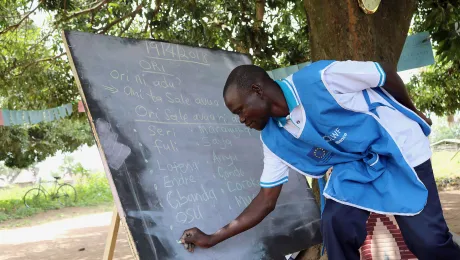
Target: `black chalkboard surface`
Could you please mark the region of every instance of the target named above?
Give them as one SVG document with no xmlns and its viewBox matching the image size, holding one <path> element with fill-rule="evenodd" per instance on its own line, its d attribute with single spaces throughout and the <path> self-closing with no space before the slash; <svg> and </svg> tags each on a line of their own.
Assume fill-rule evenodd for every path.
<svg viewBox="0 0 460 260">
<path fill-rule="evenodd" d="M 135 255 L 141 259 L 232 259 L 283 259 L 286 254 L 302 250 L 320 242 L 319 223 L 319 212 L 304 177 L 296 173 L 290 173 L 289 182 L 284 186 L 275 211 L 256 227 L 209 249 L 198 249 L 192 254 L 186 251 L 177 241 L 185 229 L 196 226 L 208 233 L 213 233 L 239 215 L 259 191 L 259 180 L 263 167 L 263 156 L 259 133 L 245 127 L 226 109 L 222 96 L 222 89 L 229 72 L 239 64 L 250 64 L 250 59 L 244 55 L 225 51 L 206 49 L 146 40 L 137 40 L 76 32 L 65 32 L 63 36 L 66 43 L 68 54 L 106 170 L 122 220 L 127 225 Z"/>
</svg>

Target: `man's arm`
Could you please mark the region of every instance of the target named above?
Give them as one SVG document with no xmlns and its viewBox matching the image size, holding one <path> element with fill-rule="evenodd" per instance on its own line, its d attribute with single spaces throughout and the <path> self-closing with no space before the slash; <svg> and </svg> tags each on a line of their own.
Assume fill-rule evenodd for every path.
<svg viewBox="0 0 460 260">
<path fill-rule="evenodd" d="M 384 71 L 386 75 L 386 81 L 383 87 L 387 92 L 391 95 L 400 103 L 417 114 L 423 119 L 430 125 L 432 124 L 431 120 L 428 118 L 416 108 L 409 96 L 409 95 L 404 83 L 394 68 L 384 63 L 379 63 Z"/>
<path fill-rule="evenodd" d="M 197 228 L 187 229 L 183 234 L 180 241 L 184 245 L 186 249 L 192 252 L 195 245 L 200 247 L 207 248 L 211 247 L 229 238 L 245 231 L 257 225 L 271 212 L 275 209 L 276 203 L 282 188 L 282 184 L 271 188 L 261 188 L 258 194 L 241 214 L 234 220 L 222 228 L 212 235 L 207 235 Z"/>
</svg>

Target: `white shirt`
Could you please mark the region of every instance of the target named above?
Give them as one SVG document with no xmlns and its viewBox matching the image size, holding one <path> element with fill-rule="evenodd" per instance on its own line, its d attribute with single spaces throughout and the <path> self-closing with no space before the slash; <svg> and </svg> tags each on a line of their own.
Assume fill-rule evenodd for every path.
<svg viewBox="0 0 460 260">
<path fill-rule="evenodd" d="M 375 87 L 383 86 L 386 76 L 383 70 L 378 63 L 373 62 L 351 61 L 340 61 L 334 63 L 325 69 L 323 73 L 323 82 L 328 88 L 333 96 L 344 108 L 356 111 L 368 111 L 369 108 L 362 94 L 362 90 L 367 89 L 369 96 L 371 102 L 379 102 L 389 106 L 392 106 L 371 89 Z M 379 116 L 381 125 L 391 134 L 400 148 L 403 155 L 411 167 L 415 167 L 428 160 L 431 156 L 431 152 L 429 140 L 424 134 L 419 125 L 414 121 L 410 119 L 400 112 L 385 106 L 381 106 L 376 109 Z M 282 160 L 272 152 L 263 144 L 264 158 L 264 169 L 260 181 L 261 187 L 273 187 L 288 182 L 289 165 Z M 305 121 L 303 115 L 303 108 L 301 104 L 292 110 L 284 128 L 296 138 L 301 133 Z M 292 75 L 284 80 L 292 85 Z M 295 97 L 299 97 L 292 87 Z"/>
</svg>

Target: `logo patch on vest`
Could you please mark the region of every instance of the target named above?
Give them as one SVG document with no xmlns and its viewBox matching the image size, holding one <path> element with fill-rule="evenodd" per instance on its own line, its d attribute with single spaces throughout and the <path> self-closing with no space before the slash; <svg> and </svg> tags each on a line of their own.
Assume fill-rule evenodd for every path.
<svg viewBox="0 0 460 260">
<path fill-rule="evenodd" d="M 332 153 L 322 148 L 316 147 L 315 147 L 306 155 L 318 162 L 327 162 L 332 157 Z"/>
</svg>

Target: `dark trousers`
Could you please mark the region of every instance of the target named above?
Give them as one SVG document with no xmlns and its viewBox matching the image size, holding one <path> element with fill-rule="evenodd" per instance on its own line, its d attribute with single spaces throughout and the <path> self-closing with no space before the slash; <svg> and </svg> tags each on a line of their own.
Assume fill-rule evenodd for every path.
<svg viewBox="0 0 460 260">
<path fill-rule="evenodd" d="M 416 167 L 415 171 L 428 190 L 428 200 L 426 205 L 422 212 L 414 216 L 395 216 L 405 242 L 413 254 L 420 260 L 460 260 L 460 249 L 454 242 L 444 219 L 436 184 L 434 179 L 431 161 L 428 161 Z M 370 212 L 341 204 L 329 199 L 326 203 L 322 218 L 322 223 L 321 228 L 328 256 L 330 260 L 360 260 L 359 249 L 367 236 L 366 225 Z"/>
</svg>

